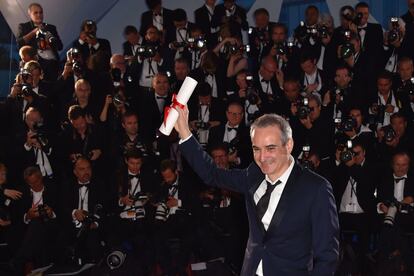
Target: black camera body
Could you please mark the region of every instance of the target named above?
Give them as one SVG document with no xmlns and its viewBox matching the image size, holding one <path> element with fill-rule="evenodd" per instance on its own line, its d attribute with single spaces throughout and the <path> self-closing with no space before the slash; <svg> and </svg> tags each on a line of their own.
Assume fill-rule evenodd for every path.
<svg viewBox="0 0 414 276">
<path fill-rule="evenodd" d="M 254 86 L 253 80 L 253 76 L 249 75 L 247 75 L 246 78 L 247 87 L 246 92 L 246 98 L 249 102 L 252 105 L 256 105 L 258 104 L 260 99 L 257 91 Z"/>
<path fill-rule="evenodd" d="M 238 136 L 235 137 L 235 138 L 228 143 L 229 154 L 232 154 L 236 152 L 239 144 L 240 142 L 240 140 Z"/>
<path fill-rule="evenodd" d="M 37 123 L 33 125 L 33 129 L 35 133 L 35 134 L 32 138 L 36 139 L 42 147 L 45 150 L 49 145 L 49 140 L 47 136 L 47 132 L 44 125 L 41 123 Z"/>
<path fill-rule="evenodd" d="M 243 45 L 239 46 L 234 44 L 227 43 L 225 46 L 225 52 L 231 54 L 229 55 L 234 55 L 238 53 L 250 53 L 250 45 Z"/>
<path fill-rule="evenodd" d="M 137 48 L 137 53 L 141 58 L 146 59 L 155 57 L 158 51 L 158 46 L 154 45 L 142 45 Z"/>
<path fill-rule="evenodd" d="M 398 17 L 391 17 L 390 21 L 392 26 L 390 32 L 389 30 L 388 35 L 387 37 L 389 42 L 392 43 L 399 40 L 400 38 L 401 37 L 399 27 L 400 29 L 399 21 Z"/>
<path fill-rule="evenodd" d="M 82 225 L 77 234 L 77 238 L 78 238 L 88 230 L 89 230 L 91 225 L 96 222 L 100 222 L 99 221 L 103 215 L 103 206 L 100 204 L 96 204 L 94 207 L 92 212 L 87 212 L 85 217 L 83 221 L 82 220 Z"/>
<path fill-rule="evenodd" d="M 344 42 L 341 46 L 340 54 L 341 58 L 346 59 L 352 56 L 355 52 L 355 48 L 353 44 L 351 42 L 352 35 L 350 30 L 346 30 L 344 33 Z"/>
<path fill-rule="evenodd" d="M 57 40 L 57 39 L 52 33 L 46 30 L 47 24 L 48 23 L 43 23 L 39 28 L 36 34 L 36 41 L 39 48 L 39 49 L 44 50 L 47 48 L 47 45 L 50 45 L 52 48 L 55 44 Z"/>
<path fill-rule="evenodd" d="M 396 137 L 396 133 L 390 124 L 386 126 L 382 127 L 382 129 L 384 133 L 384 138 L 386 142 L 392 142 Z"/>
<path fill-rule="evenodd" d="M 339 131 L 343 132 L 347 132 L 355 130 L 357 127 L 357 123 L 355 119 L 353 118 L 348 118 L 340 122 L 338 129 Z"/>
<path fill-rule="evenodd" d="M 84 72 L 84 68 L 82 64 L 80 62 L 76 61 L 72 63 L 72 69 L 75 75 L 78 76 L 82 76 Z"/>
<path fill-rule="evenodd" d="M 266 36 L 266 32 L 268 32 L 264 29 L 255 27 L 249 27 L 248 32 L 249 35 L 254 35 L 258 40 L 260 44 L 264 45 L 264 46 L 268 44 L 268 37 Z"/>
<path fill-rule="evenodd" d="M 210 124 L 208 122 L 198 121 L 196 122 L 195 123 L 195 124 L 198 130 L 199 129 L 204 130 L 208 130 L 210 128 Z"/>
<path fill-rule="evenodd" d="M 352 152 L 353 144 L 351 140 L 347 140 L 345 144 L 341 143 L 340 142 L 337 146 L 337 149 L 340 153 L 340 158 L 339 156 L 340 162 L 345 163 L 353 159 L 354 155 L 353 150 Z"/>
<path fill-rule="evenodd" d="M 37 206 L 38 214 L 39 212 L 39 217 L 43 222 L 47 222 L 49 221 L 49 217 L 46 210 L 46 205 L 42 204 L 40 204 Z"/>
<path fill-rule="evenodd" d="M 191 38 L 193 37 L 188 38 L 187 43 L 187 45 L 186 45 L 189 49 L 193 51 L 197 51 L 202 49 L 206 47 L 207 45 L 207 41 L 204 37 L 200 36 L 201 37 Z"/>
<path fill-rule="evenodd" d="M 309 107 L 309 102 L 308 98 L 304 98 L 303 100 L 298 102 L 297 105 L 297 115 L 299 119 L 306 119 L 309 115 L 312 110 L 313 109 Z"/>
</svg>

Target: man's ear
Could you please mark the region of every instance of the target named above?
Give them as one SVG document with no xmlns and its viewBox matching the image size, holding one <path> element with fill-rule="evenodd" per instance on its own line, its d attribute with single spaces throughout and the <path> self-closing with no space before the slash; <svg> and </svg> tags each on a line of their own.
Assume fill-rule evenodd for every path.
<svg viewBox="0 0 414 276">
<path fill-rule="evenodd" d="M 289 154 L 291 154 L 292 151 L 294 146 L 294 142 L 292 138 L 288 139 L 288 140 L 286 144 L 286 148 Z"/>
</svg>

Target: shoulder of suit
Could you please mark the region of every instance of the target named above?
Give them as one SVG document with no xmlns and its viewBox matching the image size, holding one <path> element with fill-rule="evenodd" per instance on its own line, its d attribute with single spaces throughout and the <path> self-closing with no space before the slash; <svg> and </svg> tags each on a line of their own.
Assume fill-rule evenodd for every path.
<svg viewBox="0 0 414 276">
<path fill-rule="evenodd" d="M 307 169 L 297 163 L 296 163 L 294 167 L 294 169 L 298 175 L 299 179 L 305 181 L 307 186 L 313 186 L 317 187 L 324 186 L 330 184 L 328 180 L 309 169 Z"/>
</svg>

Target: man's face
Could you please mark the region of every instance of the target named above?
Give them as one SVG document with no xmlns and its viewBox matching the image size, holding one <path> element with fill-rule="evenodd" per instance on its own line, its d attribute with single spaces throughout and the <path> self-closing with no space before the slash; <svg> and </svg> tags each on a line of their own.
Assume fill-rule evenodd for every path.
<svg viewBox="0 0 414 276">
<path fill-rule="evenodd" d="M 358 146 L 353 147 L 354 159 L 355 164 L 360 165 L 361 165 L 365 158 L 365 151 L 361 146 L 357 145 Z"/>
<path fill-rule="evenodd" d="M 241 106 L 237 105 L 230 105 L 227 110 L 226 112 L 226 116 L 230 126 L 235 126 L 239 125 L 242 121 L 243 117 L 243 110 Z"/>
<path fill-rule="evenodd" d="M 318 21 L 319 17 L 319 13 L 317 9 L 313 8 L 311 8 L 306 11 L 305 18 L 306 24 L 312 26 L 310 25 L 315 25 Z"/>
<path fill-rule="evenodd" d="M 79 85 L 78 85 L 75 90 L 75 94 L 77 99 L 80 100 L 88 100 L 91 92 L 90 89 L 90 87 L 84 83 L 83 83 Z"/>
<path fill-rule="evenodd" d="M 33 111 L 28 113 L 27 114 L 25 119 L 27 127 L 31 130 L 33 130 L 34 125 L 40 123 L 42 121 L 42 117 L 40 113 L 40 112 Z"/>
<path fill-rule="evenodd" d="M 134 32 L 127 34 L 125 37 L 128 42 L 133 45 L 135 45 L 139 43 L 139 34 L 137 33 L 132 33 Z"/>
<path fill-rule="evenodd" d="M 379 92 L 383 95 L 388 94 L 391 88 L 392 84 L 393 83 L 389 80 L 387 79 L 383 79 L 381 78 L 377 80 L 377 87 Z"/>
<path fill-rule="evenodd" d="M 392 166 L 395 176 L 400 177 L 401 177 L 407 174 L 409 169 L 409 165 L 410 161 L 408 156 L 406 155 L 396 155 L 393 159 Z"/>
<path fill-rule="evenodd" d="M 159 75 L 153 78 L 153 86 L 155 93 L 161 96 L 165 96 L 168 94 L 169 88 L 169 82 L 167 77 L 163 75 Z"/>
<path fill-rule="evenodd" d="M 272 180 L 279 176 L 281 172 L 289 163 L 289 157 L 293 147 L 293 140 L 290 139 L 285 145 L 282 144 L 281 137 L 281 132 L 278 126 L 269 126 L 264 128 L 256 128 L 253 130 L 251 139 L 252 141 L 253 155 L 256 163 L 260 168 L 263 173 L 269 176 Z"/>
<path fill-rule="evenodd" d="M 206 0 L 205 3 L 210 6 L 214 6 L 216 2 L 216 0 Z"/>
<path fill-rule="evenodd" d="M 206 95 L 208 96 L 199 96 L 199 101 L 200 105 L 209 105 L 211 102 L 211 95 Z"/>
<path fill-rule="evenodd" d="M 166 169 L 165 171 L 161 172 L 162 177 L 165 183 L 168 183 L 166 184 L 171 185 L 176 181 L 177 177 L 177 173 L 170 169 Z"/>
<path fill-rule="evenodd" d="M 275 27 L 277 28 L 273 28 L 272 35 L 272 41 L 274 41 L 276 43 L 283 43 L 286 39 L 286 33 L 284 29 L 285 28 L 279 27 Z"/>
<path fill-rule="evenodd" d="M 44 185 L 43 180 L 43 176 L 40 174 L 42 173 L 33 173 L 32 175 L 27 177 L 26 179 L 26 183 L 30 186 L 29 187 L 35 191 L 39 191 L 43 189 Z"/>
<path fill-rule="evenodd" d="M 136 135 L 138 132 L 138 121 L 136 116 L 129 116 L 124 118 L 122 125 L 128 135 Z"/>
<path fill-rule="evenodd" d="M 228 169 L 229 167 L 229 160 L 228 155 L 225 150 L 219 149 L 217 149 L 212 151 L 211 155 L 217 167 L 223 169 Z"/>
<path fill-rule="evenodd" d="M 236 1 L 233 0 L 225 0 L 224 2 L 224 6 L 226 9 L 230 9 L 234 6 L 234 2 Z"/>
<path fill-rule="evenodd" d="M 363 17 L 362 17 L 360 26 L 361 26 L 365 25 L 368 21 L 369 15 L 369 8 L 365 7 L 358 7 L 356 10 L 357 15 L 358 13 L 362 13 Z"/>
<path fill-rule="evenodd" d="M 414 0 L 407 0 L 408 9 L 411 11 L 414 11 Z"/>
<path fill-rule="evenodd" d="M 148 41 L 153 42 L 157 42 L 159 39 L 159 34 L 158 30 L 154 27 L 150 27 L 146 32 L 146 36 L 145 37 Z"/>
<path fill-rule="evenodd" d="M 142 159 L 140 158 L 129 158 L 125 161 L 127 166 L 127 167 L 130 173 L 134 174 L 135 175 L 140 173 L 140 171 L 142 164 Z"/>
<path fill-rule="evenodd" d="M 75 164 L 74 170 L 74 174 L 79 182 L 84 183 L 89 182 L 92 176 L 92 170 L 90 162 L 86 160 L 82 159 L 80 160 L 78 160 Z"/>
<path fill-rule="evenodd" d="M 314 60 L 310 60 L 310 59 L 301 63 L 300 65 L 302 69 L 306 74 L 310 75 L 314 73 L 316 69 L 316 64 Z"/>
<path fill-rule="evenodd" d="M 80 117 L 74 120 L 71 120 L 71 123 L 74 129 L 78 131 L 78 132 L 81 131 L 85 130 L 87 127 L 87 122 L 85 118 L 85 117 L 80 116 Z"/>
<path fill-rule="evenodd" d="M 338 88 L 347 88 L 351 80 L 351 78 L 347 69 L 338 69 L 337 71 L 336 69 L 335 82 Z"/>
<path fill-rule="evenodd" d="M 180 62 L 176 62 L 174 68 L 174 70 L 177 80 L 184 80 L 185 78 L 188 74 L 189 73 L 189 69 L 186 63 Z"/>
<path fill-rule="evenodd" d="M 0 185 L 6 184 L 5 183 L 7 179 L 7 173 L 5 169 L 0 169 Z"/>
<path fill-rule="evenodd" d="M 125 73 L 126 71 L 126 65 L 124 57 L 121 55 L 117 55 L 112 58 L 112 62 L 111 65 L 112 69 L 115 68 L 119 69 L 122 72 L 120 73 Z"/>
<path fill-rule="evenodd" d="M 414 69 L 413 63 L 411 62 L 401 62 L 398 67 L 400 76 L 402 80 L 406 80 L 410 79 L 413 75 Z"/>
<path fill-rule="evenodd" d="M 181 21 L 173 21 L 173 23 L 176 28 L 177 29 L 181 29 L 186 27 L 187 21 L 188 20 L 183 20 Z"/>
<path fill-rule="evenodd" d="M 263 78 L 263 79 L 267 80 L 267 81 L 272 79 L 275 74 L 277 67 L 276 63 L 272 61 L 267 61 L 269 62 L 265 62 L 261 67 L 260 73 Z"/>
<path fill-rule="evenodd" d="M 352 109 L 349 114 L 351 118 L 352 118 L 356 120 L 357 128 L 359 128 L 362 124 L 362 122 L 363 118 L 360 110 L 358 109 Z"/>
<path fill-rule="evenodd" d="M 318 106 L 318 103 L 314 100 L 309 100 L 309 104 L 308 102 L 309 107 L 311 110 L 309 114 L 309 117 L 312 122 L 313 122 L 319 118 L 320 117 L 321 107 L 322 106 Z"/>
<path fill-rule="evenodd" d="M 260 14 L 258 14 L 255 18 L 255 23 L 256 27 L 262 29 L 266 28 L 266 27 L 269 23 L 269 18 L 266 14 L 262 13 Z"/>
<path fill-rule="evenodd" d="M 400 117 L 396 117 L 391 120 L 391 126 L 395 132 L 397 137 L 400 137 L 404 135 L 406 131 L 407 126 L 407 122 L 404 119 Z"/>
<path fill-rule="evenodd" d="M 29 16 L 31 20 L 32 21 L 37 25 L 42 24 L 43 22 L 43 9 L 40 7 L 36 6 L 32 6 L 32 7 L 29 11 Z"/>
<path fill-rule="evenodd" d="M 246 89 L 248 86 L 246 79 L 246 73 L 241 73 L 237 75 L 236 79 L 236 83 L 240 89 Z"/>
<path fill-rule="evenodd" d="M 287 99 L 292 102 L 296 100 L 298 98 L 300 89 L 298 83 L 294 82 L 285 82 L 283 86 L 285 94 Z"/>
</svg>

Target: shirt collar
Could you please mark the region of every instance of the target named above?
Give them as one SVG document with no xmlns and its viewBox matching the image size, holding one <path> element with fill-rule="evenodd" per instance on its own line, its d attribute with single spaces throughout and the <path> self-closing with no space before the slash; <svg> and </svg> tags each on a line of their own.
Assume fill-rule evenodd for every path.
<svg viewBox="0 0 414 276">
<path fill-rule="evenodd" d="M 30 189 L 33 194 L 39 194 L 43 193 L 44 190 L 44 186 L 41 191 L 37 192 L 32 189 Z"/>
<path fill-rule="evenodd" d="M 234 126 L 230 126 L 228 121 L 226 124 L 226 129 L 228 127 L 233 128 L 237 128 L 240 126 L 238 125 Z"/>
<path fill-rule="evenodd" d="M 214 12 L 214 8 L 211 8 L 209 5 L 205 4 L 205 6 L 208 10 L 210 13 L 211 14 L 215 13 Z"/>
<path fill-rule="evenodd" d="M 396 178 L 407 178 L 407 174 L 406 174 L 402 176 L 396 176 L 393 172 L 393 177 Z"/>
<path fill-rule="evenodd" d="M 271 181 L 267 174 L 264 179 L 272 184 L 274 184 L 278 181 L 281 181 L 281 184 L 286 184 L 287 181 L 293 169 L 295 162 L 294 158 L 290 155 L 289 158 L 290 165 L 289 166 L 286 170 L 279 178 L 274 181 Z"/>
</svg>

